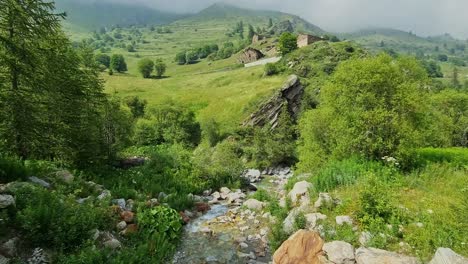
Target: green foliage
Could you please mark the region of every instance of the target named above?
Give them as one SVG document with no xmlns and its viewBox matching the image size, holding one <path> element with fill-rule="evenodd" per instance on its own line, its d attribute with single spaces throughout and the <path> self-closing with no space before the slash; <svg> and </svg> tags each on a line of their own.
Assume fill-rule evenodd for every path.
<svg viewBox="0 0 468 264">
<path fill-rule="evenodd" d="M 173 144 L 178 143 L 193 147 L 199 144 L 201 139 L 201 129 L 199 124 L 196 120 L 193 111 L 177 105 L 171 104 L 167 104 L 155 108 L 151 108 L 149 112 L 144 119 L 139 119 L 136 125 L 135 136 L 136 142 L 140 145 L 157 145 L 165 143 Z"/>
<path fill-rule="evenodd" d="M 303 212 L 301 212 L 295 217 L 293 226 L 295 230 L 305 229 L 307 224 L 307 220 Z"/>
<path fill-rule="evenodd" d="M 441 55 L 437 55 L 439 56 L 437 57 L 439 61 L 443 62 L 447 62 L 448 60 L 448 56 L 444 54 L 439 54 Z"/>
<path fill-rule="evenodd" d="M 295 141 L 296 132 L 294 124 L 288 110 L 288 106 L 284 105 L 282 110 L 278 119 L 278 126 L 273 129 L 267 125 L 263 128 L 257 128 L 254 132 L 253 143 L 251 148 L 247 148 L 251 155 L 251 159 L 255 162 L 257 166 L 261 168 L 287 164 L 292 164 L 295 160 L 296 155 L 295 148 L 296 148 Z"/>
<path fill-rule="evenodd" d="M 264 67 L 264 76 L 270 76 L 278 74 L 281 72 L 281 68 L 280 68 L 279 64 L 275 63 L 267 63 Z"/>
<path fill-rule="evenodd" d="M 127 51 L 130 52 L 136 52 L 136 50 L 134 46 L 129 44 L 129 45 L 126 46 Z"/>
<path fill-rule="evenodd" d="M 157 59 L 155 63 L 154 67 L 156 71 L 156 76 L 159 78 L 161 78 L 164 74 L 166 71 L 167 66 L 166 65 L 161 59 Z"/>
<path fill-rule="evenodd" d="M 111 59 L 109 55 L 100 53 L 102 54 L 96 54 L 95 57 L 96 62 L 102 65 L 103 65 L 107 68 L 111 67 L 110 66 L 110 63 Z"/>
<path fill-rule="evenodd" d="M 150 78 L 155 66 L 154 62 L 151 59 L 147 58 L 143 58 L 145 59 L 141 59 L 138 63 L 138 70 L 144 79 L 145 78 Z"/>
<path fill-rule="evenodd" d="M 110 65 L 110 67 L 111 69 L 120 73 L 125 72 L 128 70 L 127 67 L 127 65 L 123 56 L 124 55 L 117 54 L 113 54 L 111 58 Z"/>
<path fill-rule="evenodd" d="M 162 236 L 166 237 L 170 241 L 176 241 L 178 238 L 182 229 L 182 223 L 181 218 L 177 211 L 173 209 L 167 207 L 161 206 L 153 208 L 148 208 L 140 210 L 137 215 L 139 226 L 144 232 L 155 233 Z"/>
<path fill-rule="evenodd" d="M 50 248 L 50 247 L 61 250 L 70 250 L 82 245 L 93 236 L 92 231 L 97 228 L 106 227 L 111 220 L 110 213 L 100 207 L 95 207 L 89 203 L 80 204 L 76 202 L 74 198 L 66 196 L 40 188 L 28 187 L 28 186 L 19 190 L 15 194 L 17 201 L 17 209 L 16 224 L 26 237 L 27 241 L 32 244 L 30 245 Z"/>
<path fill-rule="evenodd" d="M 416 152 L 418 156 L 418 160 L 419 164 L 424 165 L 434 163 L 450 163 L 455 166 L 463 166 L 468 164 L 468 150 L 465 148 L 447 148 L 443 149 L 439 148 L 424 148 L 422 149 L 418 149 Z"/>
<path fill-rule="evenodd" d="M 297 43 L 297 36 L 291 33 L 287 32 L 285 32 L 280 36 L 278 44 L 278 49 L 281 54 L 285 55 L 297 49 L 298 48 Z"/>
<path fill-rule="evenodd" d="M 441 69 L 440 65 L 436 64 L 438 63 L 432 60 L 428 61 L 424 60 L 421 62 L 423 67 L 425 68 L 428 73 L 429 77 L 434 78 L 443 78 L 444 76 Z"/>
<path fill-rule="evenodd" d="M 16 158 L 15 158 L 0 156 L 0 183 L 7 183 L 12 181 L 21 180 L 25 180 L 26 178 L 29 174 L 29 170 L 24 166 L 23 162 L 22 162 Z"/>
<path fill-rule="evenodd" d="M 179 65 L 183 65 L 187 63 L 186 56 L 187 51 L 186 53 L 186 51 L 182 51 L 182 52 L 177 53 L 175 57 L 175 62 Z"/>
<path fill-rule="evenodd" d="M 147 101 L 145 100 L 140 99 L 138 96 L 130 96 L 132 97 L 127 97 L 125 100 L 125 104 L 130 108 L 132 115 L 135 118 L 140 118 L 144 116 L 145 114 L 145 110 L 147 105 Z"/>
<path fill-rule="evenodd" d="M 310 170 L 330 157 L 341 159 L 353 155 L 357 155 L 370 159 L 378 160 L 385 156 L 396 157 L 401 162 L 408 162 L 413 148 L 423 144 L 423 132 L 428 126 L 425 115 L 427 111 L 426 96 L 423 85 L 427 82 L 427 74 L 418 64 L 417 60 L 406 58 L 393 59 L 387 55 L 380 55 L 375 58 L 350 60 L 341 64 L 331 79 L 321 90 L 321 103 L 317 109 L 306 112 L 300 122 L 301 143 L 299 148 L 300 158 L 299 167 L 305 171 Z"/>
<path fill-rule="evenodd" d="M 201 146 L 195 150 L 193 164 L 194 162 L 194 175 L 206 182 L 210 186 L 215 189 L 228 185 L 238 187 L 240 183 L 240 175 L 244 169 L 244 165 L 240 159 L 242 153 L 240 146 L 237 142 L 228 139 L 218 144 L 213 148 L 209 148 Z"/>
<path fill-rule="evenodd" d="M 197 62 L 199 58 L 198 55 L 199 54 L 195 51 L 188 51 L 186 54 L 186 63 L 189 64 L 193 64 Z"/>
<path fill-rule="evenodd" d="M 202 126 L 202 136 L 204 140 L 208 143 L 210 147 L 212 147 L 216 146 L 216 144 L 222 140 L 222 136 L 221 134 L 219 125 L 214 119 L 210 119 L 209 121 L 203 123 Z"/>
<path fill-rule="evenodd" d="M 405 222 L 405 215 L 403 211 L 394 206 L 394 199 L 392 192 L 388 191 L 389 186 L 375 175 L 370 175 L 367 179 L 364 187 L 359 194 L 359 203 L 360 207 L 358 212 L 356 213 L 359 220 L 364 228 L 376 229 L 376 226 L 381 226 L 385 224 L 400 224 Z"/>
</svg>

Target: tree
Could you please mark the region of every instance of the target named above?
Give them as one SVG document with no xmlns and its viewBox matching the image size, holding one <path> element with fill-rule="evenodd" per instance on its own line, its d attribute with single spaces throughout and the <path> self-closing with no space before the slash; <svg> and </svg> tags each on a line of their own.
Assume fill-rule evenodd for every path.
<svg viewBox="0 0 468 264">
<path fill-rule="evenodd" d="M 331 78 L 321 90 L 321 103 L 317 109 L 306 112 L 300 122 L 301 145 L 299 148 L 300 168 L 304 170 L 311 170 L 328 159 L 341 159 L 355 155 L 370 159 L 379 160 L 385 156 L 397 158 L 404 165 L 408 162 L 413 148 L 424 145 L 424 130 L 429 126 L 425 116 L 428 111 L 425 88 L 428 83 L 427 74 L 415 59 L 403 57 L 395 59 L 384 53 L 375 58 L 355 59 L 342 63 Z"/>
<path fill-rule="evenodd" d="M 291 33 L 287 32 L 285 32 L 280 36 L 278 46 L 280 53 L 284 55 L 289 53 L 297 49 L 298 48 L 297 43 L 297 36 Z"/>
<path fill-rule="evenodd" d="M 457 67 L 455 67 L 453 68 L 452 79 L 452 84 L 454 88 L 459 88 L 461 87 L 459 79 L 459 71 Z"/>
<path fill-rule="evenodd" d="M 268 23 L 268 28 L 269 28 L 273 27 L 273 22 L 272 18 L 269 18 Z"/>
<path fill-rule="evenodd" d="M 444 54 L 440 54 L 439 56 L 438 54 L 438 60 L 443 62 L 447 62 L 448 60 L 448 56 Z"/>
<path fill-rule="evenodd" d="M 117 54 L 115 54 L 111 56 L 110 67 L 111 69 L 120 73 L 125 72 L 128 70 L 127 67 L 127 65 L 123 56 L 124 55 Z"/>
<path fill-rule="evenodd" d="M 143 78 L 149 78 L 151 77 L 151 73 L 153 72 L 155 64 L 154 63 L 151 59 L 147 58 L 143 58 L 145 59 L 141 59 L 138 63 L 138 69 L 141 74 Z"/>
<path fill-rule="evenodd" d="M 126 46 L 127 51 L 130 52 L 135 52 L 136 51 L 134 46 L 130 44 Z"/>
<path fill-rule="evenodd" d="M 164 74 L 166 70 L 167 66 L 166 65 L 162 60 L 163 59 L 157 59 L 155 64 L 154 67 L 156 71 L 156 76 L 159 78 L 161 78 Z"/>
<path fill-rule="evenodd" d="M 197 52 L 192 50 L 193 51 L 188 51 L 186 54 L 186 63 L 188 64 L 192 64 L 196 62 L 199 58 Z"/>
<path fill-rule="evenodd" d="M 175 60 L 178 65 L 183 65 L 187 63 L 186 56 L 187 51 L 186 53 L 186 51 L 182 51 L 182 52 L 177 53 L 175 59 Z"/>
<path fill-rule="evenodd" d="M 254 27 L 250 24 L 248 26 L 248 39 L 251 40 L 252 40 L 253 36 L 255 35 L 255 31 Z"/>
<path fill-rule="evenodd" d="M 125 100 L 125 104 L 129 107 L 133 117 L 135 118 L 139 118 L 144 116 L 146 107 L 147 106 L 147 102 L 146 100 L 142 100 L 137 96 L 133 96 L 131 97 L 127 97 Z"/>
<path fill-rule="evenodd" d="M 110 63 L 111 59 L 109 55 L 104 54 L 100 53 L 102 54 L 97 54 L 95 57 L 95 59 L 98 64 L 103 65 L 107 68 L 111 67 L 110 66 Z"/>
</svg>

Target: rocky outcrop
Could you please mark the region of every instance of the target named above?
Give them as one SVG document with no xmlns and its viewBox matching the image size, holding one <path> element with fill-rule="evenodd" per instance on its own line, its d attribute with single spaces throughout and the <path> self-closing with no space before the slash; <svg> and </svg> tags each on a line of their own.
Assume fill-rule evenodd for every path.
<svg viewBox="0 0 468 264">
<path fill-rule="evenodd" d="M 246 49 L 240 54 L 240 55 L 238 59 L 239 63 L 244 64 L 254 62 L 264 57 L 264 54 L 259 50 L 250 47 Z"/>
<path fill-rule="evenodd" d="M 328 258 L 332 263 L 337 264 L 354 264 L 355 262 L 354 248 L 351 244 L 341 241 L 332 241 L 334 242 L 325 243 L 323 247 L 323 251 L 325 252 Z"/>
<path fill-rule="evenodd" d="M 291 21 L 287 20 L 279 22 L 270 29 L 270 33 L 278 35 L 281 35 L 282 33 L 289 32 L 291 33 L 294 32 L 294 27 Z"/>
<path fill-rule="evenodd" d="M 429 264 L 468 264 L 468 259 L 461 256 L 456 253 L 452 250 L 448 248 L 438 248 L 436 252 L 434 257 Z"/>
<path fill-rule="evenodd" d="M 295 121 L 298 115 L 300 110 L 300 106 L 304 91 L 304 88 L 301 83 L 297 75 L 291 75 L 281 89 L 270 99 L 265 103 L 260 106 L 258 110 L 249 117 L 243 124 L 245 126 L 258 126 L 262 127 L 268 124 L 271 125 L 272 129 L 276 128 L 278 126 L 278 122 L 279 116 L 284 106 L 287 105 L 288 109 L 287 108 L 288 112 Z"/>
<path fill-rule="evenodd" d="M 273 260 L 273 264 L 317 264 L 322 263 L 321 258 L 323 254 L 322 249 L 324 243 L 319 234 L 313 231 L 299 230 L 292 236 L 282 244 L 278 250 L 274 253 Z"/>
<path fill-rule="evenodd" d="M 291 200 L 293 204 L 295 204 L 303 198 L 301 197 L 307 196 L 308 194 L 309 189 L 313 187 L 314 186 L 310 183 L 306 181 L 302 181 L 296 183 L 293 188 L 289 193 L 289 197 Z"/>
<path fill-rule="evenodd" d="M 413 257 L 404 256 L 396 253 L 374 248 L 366 248 L 360 247 L 362 248 L 357 249 L 355 255 L 357 264 L 418 264 L 420 263 L 417 258 Z"/>
</svg>

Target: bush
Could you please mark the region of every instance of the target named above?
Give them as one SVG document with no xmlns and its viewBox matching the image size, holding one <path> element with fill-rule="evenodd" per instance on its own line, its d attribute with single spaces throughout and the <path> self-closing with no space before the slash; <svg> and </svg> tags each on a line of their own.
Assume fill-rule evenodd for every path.
<svg viewBox="0 0 468 264">
<path fill-rule="evenodd" d="M 29 173 L 29 171 L 25 166 L 22 161 L 18 159 L 9 157 L 4 157 L 0 156 L 0 183 L 7 183 L 13 181 L 18 181 L 24 180 L 28 177 Z"/>
<path fill-rule="evenodd" d="M 280 36 L 278 45 L 278 49 L 281 54 L 285 55 L 297 49 L 298 48 L 297 43 L 297 36 L 291 33 L 287 32 L 285 32 Z"/>
<path fill-rule="evenodd" d="M 178 239 L 180 234 L 182 230 L 182 220 L 178 212 L 173 209 L 167 207 L 161 206 L 153 208 L 148 208 L 139 210 L 137 214 L 138 223 L 142 231 L 147 232 L 151 234 L 157 234 L 166 238 L 170 241 L 174 242 Z"/>
<path fill-rule="evenodd" d="M 307 224 L 307 220 L 303 212 L 301 212 L 295 217 L 294 221 L 294 225 L 293 225 L 295 230 L 305 229 Z"/>
<path fill-rule="evenodd" d="M 138 69 L 140 73 L 141 73 L 143 78 L 150 78 L 153 71 L 155 65 L 153 61 L 151 59 L 145 58 L 138 62 Z"/>
<path fill-rule="evenodd" d="M 175 58 L 175 62 L 179 65 L 183 65 L 187 63 L 186 54 L 187 52 L 186 51 L 182 51 L 182 52 L 177 53 Z"/>
<path fill-rule="evenodd" d="M 77 203 L 73 197 L 69 197 L 43 189 L 32 187 L 26 187 L 19 190 L 15 193 L 17 200 L 17 206 L 18 212 L 16 218 L 16 223 L 25 236 L 27 240 L 31 245 L 41 247 L 53 248 L 61 250 L 70 250 L 83 245 L 86 241 L 92 237 L 92 230 L 107 226 L 109 222 L 112 222 L 110 212 L 88 203 L 82 204 Z"/>
<path fill-rule="evenodd" d="M 369 159 L 379 160 L 385 156 L 395 157 L 405 166 L 411 161 L 413 148 L 424 144 L 424 133 L 431 126 L 426 117 L 427 110 L 425 86 L 428 81 L 426 72 L 421 68 L 416 60 L 407 58 L 392 59 L 389 55 L 381 55 L 375 58 L 365 59 L 355 59 L 342 63 L 332 77 L 321 90 L 321 103 L 317 109 L 306 112 L 300 122 L 301 144 L 299 148 L 300 156 L 299 168 L 308 171 L 312 170 L 329 158 L 341 159 L 356 155 Z"/>
<path fill-rule="evenodd" d="M 110 63 L 111 59 L 109 55 L 103 54 L 97 54 L 96 56 L 95 54 L 95 59 L 98 64 L 103 65 L 107 68 L 111 67 L 110 66 Z"/>
<path fill-rule="evenodd" d="M 267 63 L 264 68 L 264 76 L 270 76 L 278 74 L 280 71 L 277 64 L 273 63 Z"/>
<path fill-rule="evenodd" d="M 189 64 L 193 64 L 197 62 L 199 58 L 197 52 L 195 51 L 188 51 L 186 54 L 186 63 Z"/>
<path fill-rule="evenodd" d="M 115 55 L 112 55 L 110 63 L 110 69 L 116 71 L 120 73 L 122 72 L 126 72 L 128 69 L 127 70 L 127 65 L 123 56 L 124 55 L 117 54 L 113 54 Z"/>
<path fill-rule="evenodd" d="M 127 97 L 125 100 L 125 104 L 129 107 L 132 114 L 134 118 L 139 118 L 144 116 L 147 103 L 147 101 L 145 100 L 140 99 L 138 96 L 134 96 L 130 97 Z"/>
<path fill-rule="evenodd" d="M 154 67 L 156 71 L 156 76 L 159 78 L 161 78 L 164 74 L 166 71 L 167 66 L 166 65 L 161 59 L 157 59 L 155 64 Z"/>
</svg>

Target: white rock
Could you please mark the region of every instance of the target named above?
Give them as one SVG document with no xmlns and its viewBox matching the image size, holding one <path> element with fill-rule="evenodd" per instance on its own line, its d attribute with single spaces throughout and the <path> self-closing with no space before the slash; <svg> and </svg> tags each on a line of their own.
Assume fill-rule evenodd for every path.
<svg viewBox="0 0 468 264">
<path fill-rule="evenodd" d="M 293 188 L 289 193 L 289 196 L 291 200 L 294 204 L 299 200 L 302 198 L 300 197 L 307 195 L 310 188 L 312 188 L 313 185 L 310 183 L 306 181 L 302 181 L 296 183 Z"/>
<path fill-rule="evenodd" d="M 325 243 L 323 247 L 323 251 L 327 254 L 329 260 L 336 264 L 354 264 L 355 262 L 354 248 L 351 244 L 341 241 L 332 241 L 334 242 Z"/>
<path fill-rule="evenodd" d="M 2 195 L 4 194 L 0 195 L 0 209 L 6 208 L 15 204 L 15 198 L 11 195 Z"/>
<path fill-rule="evenodd" d="M 319 197 L 315 203 L 314 202 L 314 206 L 317 208 L 320 208 L 324 206 L 333 205 L 334 202 L 332 197 L 327 193 L 321 193 L 320 192 Z"/>
<path fill-rule="evenodd" d="M 0 250 L 0 252 L 2 252 L 8 257 L 16 257 L 17 255 L 17 247 L 20 239 L 17 237 L 13 237 L 15 238 L 10 239 L 1 245 Z"/>
<path fill-rule="evenodd" d="M 433 258 L 429 263 L 430 264 L 468 264 L 468 259 L 456 253 L 452 250 L 448 248 L 438 248 Z"/>
<path fill-rule="evenodd" d="M 359 237 L 359 243 L 363 246 L 367 246 L 367 245 L 371 240 L 373 236 L 372 235 L 370 232 L 364 231 L 366 232 L 361 232 L 360 236 Z"/>
<path fill-rule="evenodd" d="M 107 198 L 110 198 L 111 196 L 111 192 L 108 190 L 103 190 L 101 194 L 96 198 L 99 200 L 103 200 Z"/>
<path fill-rule="evenodd" d="M 120 241 L 114 238 L 111 239 L 103 243 L 104 247 L 112 249 L 117 249 L 121 247 L 121 245 Z"/>
<path fill-rule="evenodd" d="M 336 224 L 342 226 L 340 225 L 347 224 L 352 225 L 353 223 L 353 221 L 351 217 L 349 216 L 337 216 L 336 219 Z"/>
<path fill-rule="evenodd" d="M 357 249 L 355 255 L 356 260 L 357 264 L 418 264 L 420 263 L 417 258 L 400 255 L 396 253 L 374 248 L 366 248 L 360 247 L 362 248 Z"/>
<path fill-rule="evenodd" d="M 60 180 L 65 183 L 70 184 L 74 181 L 74 176 L 67 170 L 64 170 L 56 172 L 56 177 Z"/>
<path fill-rule="evenodd" d="M 116 227 L 117 227 L 118 230 L 123 230 L 127 227 L 127 223 L 124 221 L 122 221 L 118 223 Z"/>
<path fill-rule="evenodd" d="M 228 194 L 226 198 L 228 203 L 232 203 L 236 201 L 236 200 L 240 200 L 243 196 L 242 193 L 234 192 L 236 193 L 232 192 Z"/>
<path fill-rule="evenodd" d="M 230 189 L 226 187 L 222 187 L 220 190 L 221 195 L 222 194 L 225 194 L 226 195 L 230 193 L 232 191 Z"/>
<path fill-rule="evenodd" d="M 248 248 L 248 244 L 247 244 L 243 242 L 238 245 L 243 249 Z"/>
<path fill-rule="evenodd" d="M 319 213 L 313 213 L 305 215 L 305 216 L 307 223 L 307 227 L 310 229 L 314 229 L 317 225 L 317 223 L 319 220 L 323 220 L 327 219 L 327 216 L 323 214 Z"/>
<path fill-rule="evenodd" d="M 418 228 L 423 228 L 424 226 L 424 224 L 419 222 L 415 224 Z"/>
<path fill-rule="evenodd" d="M 250 199 L 246 201 L 242 204 L 245 206 L 249 209 L 252 210 L 262 210 L 265 205 L 264 203 L 259 201 L 255 199 Z"/>
<path fill-rule="evenodd" d="M 48 189 L 49 188 L 52 186 L 47 182 L 41 179 L 34 176 L 28 178 L 31 182 L 39 185 L 43 187 Z"/>
<path fill-rule="evenodd" d="M 2 255 L 0 255 L 0 264 L 6 264 L 10 263 L 10 259 L 7 258 Z"/>
</svg>

